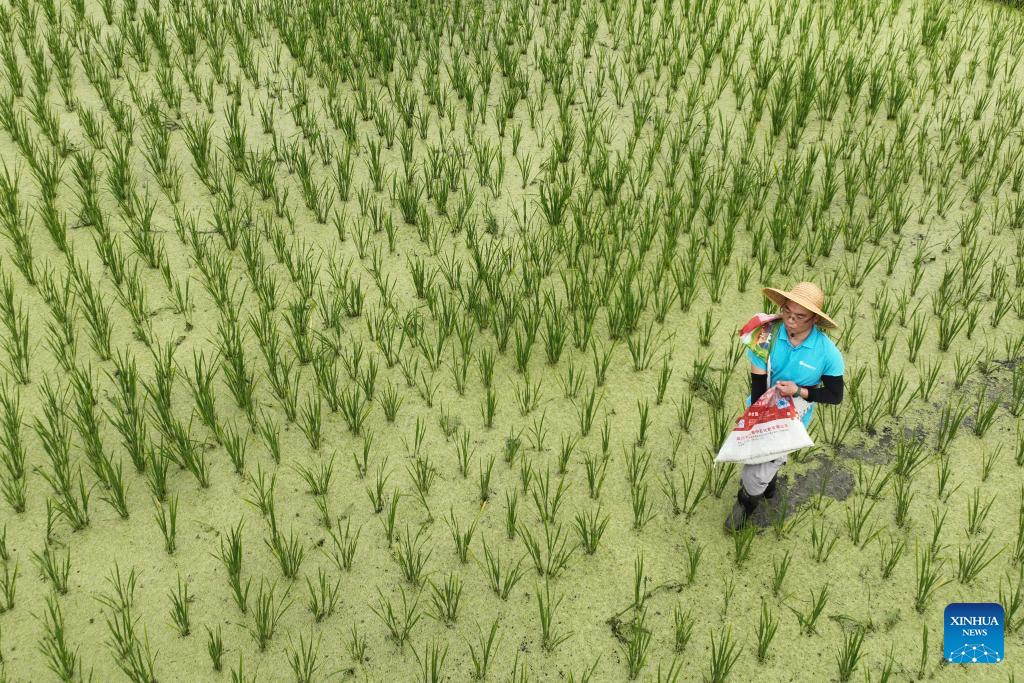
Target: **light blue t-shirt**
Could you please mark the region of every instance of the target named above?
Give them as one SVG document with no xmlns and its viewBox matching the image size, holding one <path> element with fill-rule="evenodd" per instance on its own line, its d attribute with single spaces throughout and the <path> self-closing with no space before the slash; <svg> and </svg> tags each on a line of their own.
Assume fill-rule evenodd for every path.
<svg viewBox="0 0 1024 683">
<path fill-rule="evenodd" d="M 815 325 L 806 339 L 795 348 L 789 341 L 784 323 L 778 322 L 778 337 L 771 352 L 772 375 L 771 379 L 773 384 L 778 381 L 791 381 L 800 386 L 814 386 L 820 383 L 822 375 L 841 376 L 845 371 L 844 359 L 836 344 Z M 746 354 L 757 367 L 767 370 L 767 365 L 748 348 Z M 809 426 L 814 407 L 812 401 L 802 419 L 805 428 Z M 751 400 L 749 393 L 744 406 L 749 407 Z"/>
</svg>

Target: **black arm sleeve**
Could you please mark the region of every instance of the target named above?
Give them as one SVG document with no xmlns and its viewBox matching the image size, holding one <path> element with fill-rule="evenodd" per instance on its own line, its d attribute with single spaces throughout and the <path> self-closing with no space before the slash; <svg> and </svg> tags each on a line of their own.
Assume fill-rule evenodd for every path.
<svg viewBox="0 0 1024 683">
<path fill-rule="evenodd" d="M 757 401 L 760 396 L 767 390 L 767 374 L 756 374 L 751 371 L 751 402 L 752 404 Z"/>
<path fill-rule="evenodd" d="M 844 393 L 844 379 L 842 375 L 838 376 L 822 375 L 822 382 L 824 386 L 820 387 L 808 387 L 808 401 L 819 403 L 838 404 L 842 402 Z"/>
</svg>

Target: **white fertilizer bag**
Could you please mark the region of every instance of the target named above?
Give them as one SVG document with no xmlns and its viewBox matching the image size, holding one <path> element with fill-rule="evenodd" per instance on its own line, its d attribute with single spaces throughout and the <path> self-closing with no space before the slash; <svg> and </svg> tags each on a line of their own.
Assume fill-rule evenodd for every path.
<svg viewBox="0 0 1024 683">
<path fill-rule="evenodd" d="M 803 411 L 798 409 L 793 399 L 780 395 L 773 386 L 767 391 L 738 418 L 736 426 L 726 439 L 716 457 L 714 462 L 733 462 L 745 464 L 754 464 L 774 459 L 788 452 L 814 445 L 800 418 Z"/>
</svg>

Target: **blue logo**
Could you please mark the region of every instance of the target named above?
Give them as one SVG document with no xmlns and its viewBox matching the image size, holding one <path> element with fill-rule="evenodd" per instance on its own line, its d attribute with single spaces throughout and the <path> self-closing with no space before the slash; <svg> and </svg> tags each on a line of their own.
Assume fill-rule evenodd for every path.
<svg viewBox="0 0 1024 683">
<path fill-rule="evenodd" d="M 998 663 L 1004 658 L 1004 609 L 999 603 L 951 603 L 946 607 L 944 615 L 944 653 L 946 660 L 952 663 Z"/>
</svg>

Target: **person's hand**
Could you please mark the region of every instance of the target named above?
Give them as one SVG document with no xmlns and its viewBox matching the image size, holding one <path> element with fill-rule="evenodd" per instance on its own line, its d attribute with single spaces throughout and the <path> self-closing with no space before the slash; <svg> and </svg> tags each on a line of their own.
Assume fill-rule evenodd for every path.
<svg viewBox="0 0 1024 683">
<path fill-rule="evenodd" d="M 799 392 L 799 386 L 795 383 L 791 381 L 776 381 L 776 387 L 782 396 L 796 396 Z"/>
</svg>

